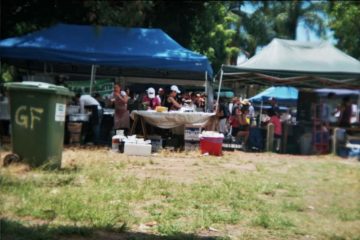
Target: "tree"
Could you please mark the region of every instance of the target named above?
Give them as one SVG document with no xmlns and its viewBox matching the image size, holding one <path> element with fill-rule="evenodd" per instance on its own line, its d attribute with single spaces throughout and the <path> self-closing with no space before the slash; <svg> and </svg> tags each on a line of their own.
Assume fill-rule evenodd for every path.
<svg viewBox="0 0 360 240">
<path fill-rule="evenodd" d="M 350 55 L 360 60 L 360 30 L 359 26 L 360 20 L 360 3 L 358 2 L 344 1 L 346 2 L 337 2 L 332 5 L 329 9 L 330 18 L 330 22 L 329 26 L 334 32 L 334 37 L 338 40 L 337 45 L 338 47 Z"/>
<path fill-rule="evenodd" d="M 277 37 L 295 40 L 297 38 L 296 31 L 298 26 L 300 22 L 303 22 L 305 26 L 315 33 L 320 37 L 325 37 L 325 12 L 327 4 L 326 2 L 308 1 L 302 1 L 294 0 L 292 1 L 268 1 L 270 2 L 263 1 L 262 7 L 265 14 L 269 16 L 273 26 L 272 26 L 276 33 Z"/>
<path fill-rule="evenodd" d="M 260 4 L 256 2 L 249 2 L 246 4 L 251 4 L 255 11 L 252 13 L 248 13 L 242 10 L 242 2 L 236 2 L 239 4 L 231 6 L 231 11 L 238 16 L 236 24 L 235 23 L 236 34 L 234 42 L 236 42 L 244 54 L 248 57 L 253 56 L 256 52 L 256 47 L 266 45 L 269 41 L 276 36 L 271 24 L 270 17 L 266 14 Z"/>
<path fill-rule="evenodd" d="M 220 68 L 221 64 L 230 62 L 232 58 L 237 57 L 240 50 L 238 44 L 234 40 L 236 33 L 235 29 L 231 26 L 235 24 L 237 16 L 230 11 L 227 2 L 210 2 L 204 4 L 205 8 L 204 11 L 196 18 L 194 31 L 192 34 L 190 48 L 201 53 L 206 55 L 212 63 L 213 67 L 216 73 Z"/>
</svg>

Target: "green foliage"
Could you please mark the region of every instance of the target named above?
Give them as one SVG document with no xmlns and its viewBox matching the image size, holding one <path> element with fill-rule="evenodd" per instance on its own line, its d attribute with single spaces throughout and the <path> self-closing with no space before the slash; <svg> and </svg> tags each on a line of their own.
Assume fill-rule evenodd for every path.
<svg viewBox="0 0 360 240">
<path fill-rule="evenodd" d="M 359 26 L 360 18 L 360 3 L 353 1 L 346 1 L 342 2 L 335 2 L 332 7 L 329 11 L 330 15 L 330 27 L 334 32 L 334 36 L 338 41 L 337 46 L 344 51 L 355 58 L 360 59 L 360 30 Z"/>
<path fill-rule="evenodd" d="M 221 2 L 209 2 L 206 6 L 206 10 L 200 17 L 197 22 L 195 31 L 192 37 L 192 41 L 191 48 L 196 50 L 204 54 L 209 58 L 213 65 L 215 72 L 217 72 L 222 64 L 229 64 L 232 57 L 237 57 L 240 50 L 237 43 L 233 43 L 237 33 L 232 26 L 236 23 L 238 17 L 228 10 L 228 4 Z"/>
<path fill-rule="evenodd" d="M 271 34 L 279 38 L 292 39 L 296 39 L 296 32 L 297 28 L 301 21 L 303 22 L 305 27 L 313 31 L 320 37 L 325 37 L 325 11 L 327 4 L 326 2 L 320 2 L 312 1 L 314 2 L 296 1 L 286 1 L 282 2 L 276 1 L 263 1 L 259 8 L 258 14 L 264 14 L 266 19 L 267 19 L 266 26 L 272 30 Z"/>
</svg>

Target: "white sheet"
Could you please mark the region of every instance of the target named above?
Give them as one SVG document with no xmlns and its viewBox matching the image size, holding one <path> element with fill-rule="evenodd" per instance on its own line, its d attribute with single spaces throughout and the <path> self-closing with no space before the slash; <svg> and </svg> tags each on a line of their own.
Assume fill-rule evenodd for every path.
<svg viewBox="0 0 360 240">
<path fill-rule="evenodd" d="M 131 118 L 134 119 L 134 116 L 137 115 L 142 116 L 144 120 L 148 123 L 157 127 L 166 129 L 173 128 L 186 125 L 187 124 L 199 124 L 204 125 L 211 117 L 215 115 L 215 113 L 195 112 L 166 112 L 144 111 L 135 111 L 137 110 L 131 112 Z"/>
</svg>

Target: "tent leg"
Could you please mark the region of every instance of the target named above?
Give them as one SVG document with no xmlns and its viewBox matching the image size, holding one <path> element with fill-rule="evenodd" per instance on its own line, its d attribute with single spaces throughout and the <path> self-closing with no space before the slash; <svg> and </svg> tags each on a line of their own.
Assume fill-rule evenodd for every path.
<svg viewBox="0 0 360 240">
<path fill-rule="evenodd" d="M 89 94 L 91 95 L 92 93 L 94 80 L 95 80 L 96 69 L 96 65 L 93 64 L 91 68 L 91 74 L 90 87 Z"/>
<path fill-rule="evenodd" d="M 214 96 L 213 87 L 210 81 L 207 81 L 207 99 L 208 103 L 207 110 L 209 112 L 213 112 L 213 104 Z"/>
<path fill-rule="evenodd" d="M 205 101 L 205 111 L 208 112 L 212 112 L 213 110 L 213 98 L 214 100 L 213 92 L 213 88 L 211 83 L 208 78 L 207 72 L 205 72 L 205 92 L 207 97 Z"/>
<path fill-rule="evenodd" d="M 217 97 L 216 105 L 216 109 L 215 113 L 216 112 L 218 111 L 219 103 L 220 93 L 223 77 L 223 70 L 221 69 L 220 73 L 220 77 L 218 90 Z"/>
<path fill-rule="evenodd" d="M 261 126 L 262 114 L 263 105 L 263 101 L 261 101 L 260 111 L 258 124 L 259 128 Z"/>
<path fill-rule="evenodd" d="M 356 118 L 356 122 L 359 123 L 359 119 L 360 105 L 360 90 L 358 93 L 357 109 Z"/>
<path fill-rule="evenodd" d="M 205 86 L 205 91 L 207 98 L 205 102 L 205 112 L 207 112 L 209 103 L 208 87 L 207 71 L 205 71 L 205 84 L 204 88 Z"/>
</svg>

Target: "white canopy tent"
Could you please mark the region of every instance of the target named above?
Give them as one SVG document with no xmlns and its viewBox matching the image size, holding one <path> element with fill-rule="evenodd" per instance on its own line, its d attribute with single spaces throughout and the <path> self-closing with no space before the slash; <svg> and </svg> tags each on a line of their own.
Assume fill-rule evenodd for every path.
<svg viewBox="0 0 360 240">
<path fill-rule="evenodd" d="M 259 53 L 242 64 L 237 66 L 223 65 L 221 69 L 224 77 L 224 81 L 238 81 L 249 84 L 272 85 L 284 85 L 297 87 L 316 88 L 339 88 L 360 89 L 360 61 L 348 55 L 326 42 L 302 42 L 290 40 L 284 40 L 275 38 Z"/>
</svg>

